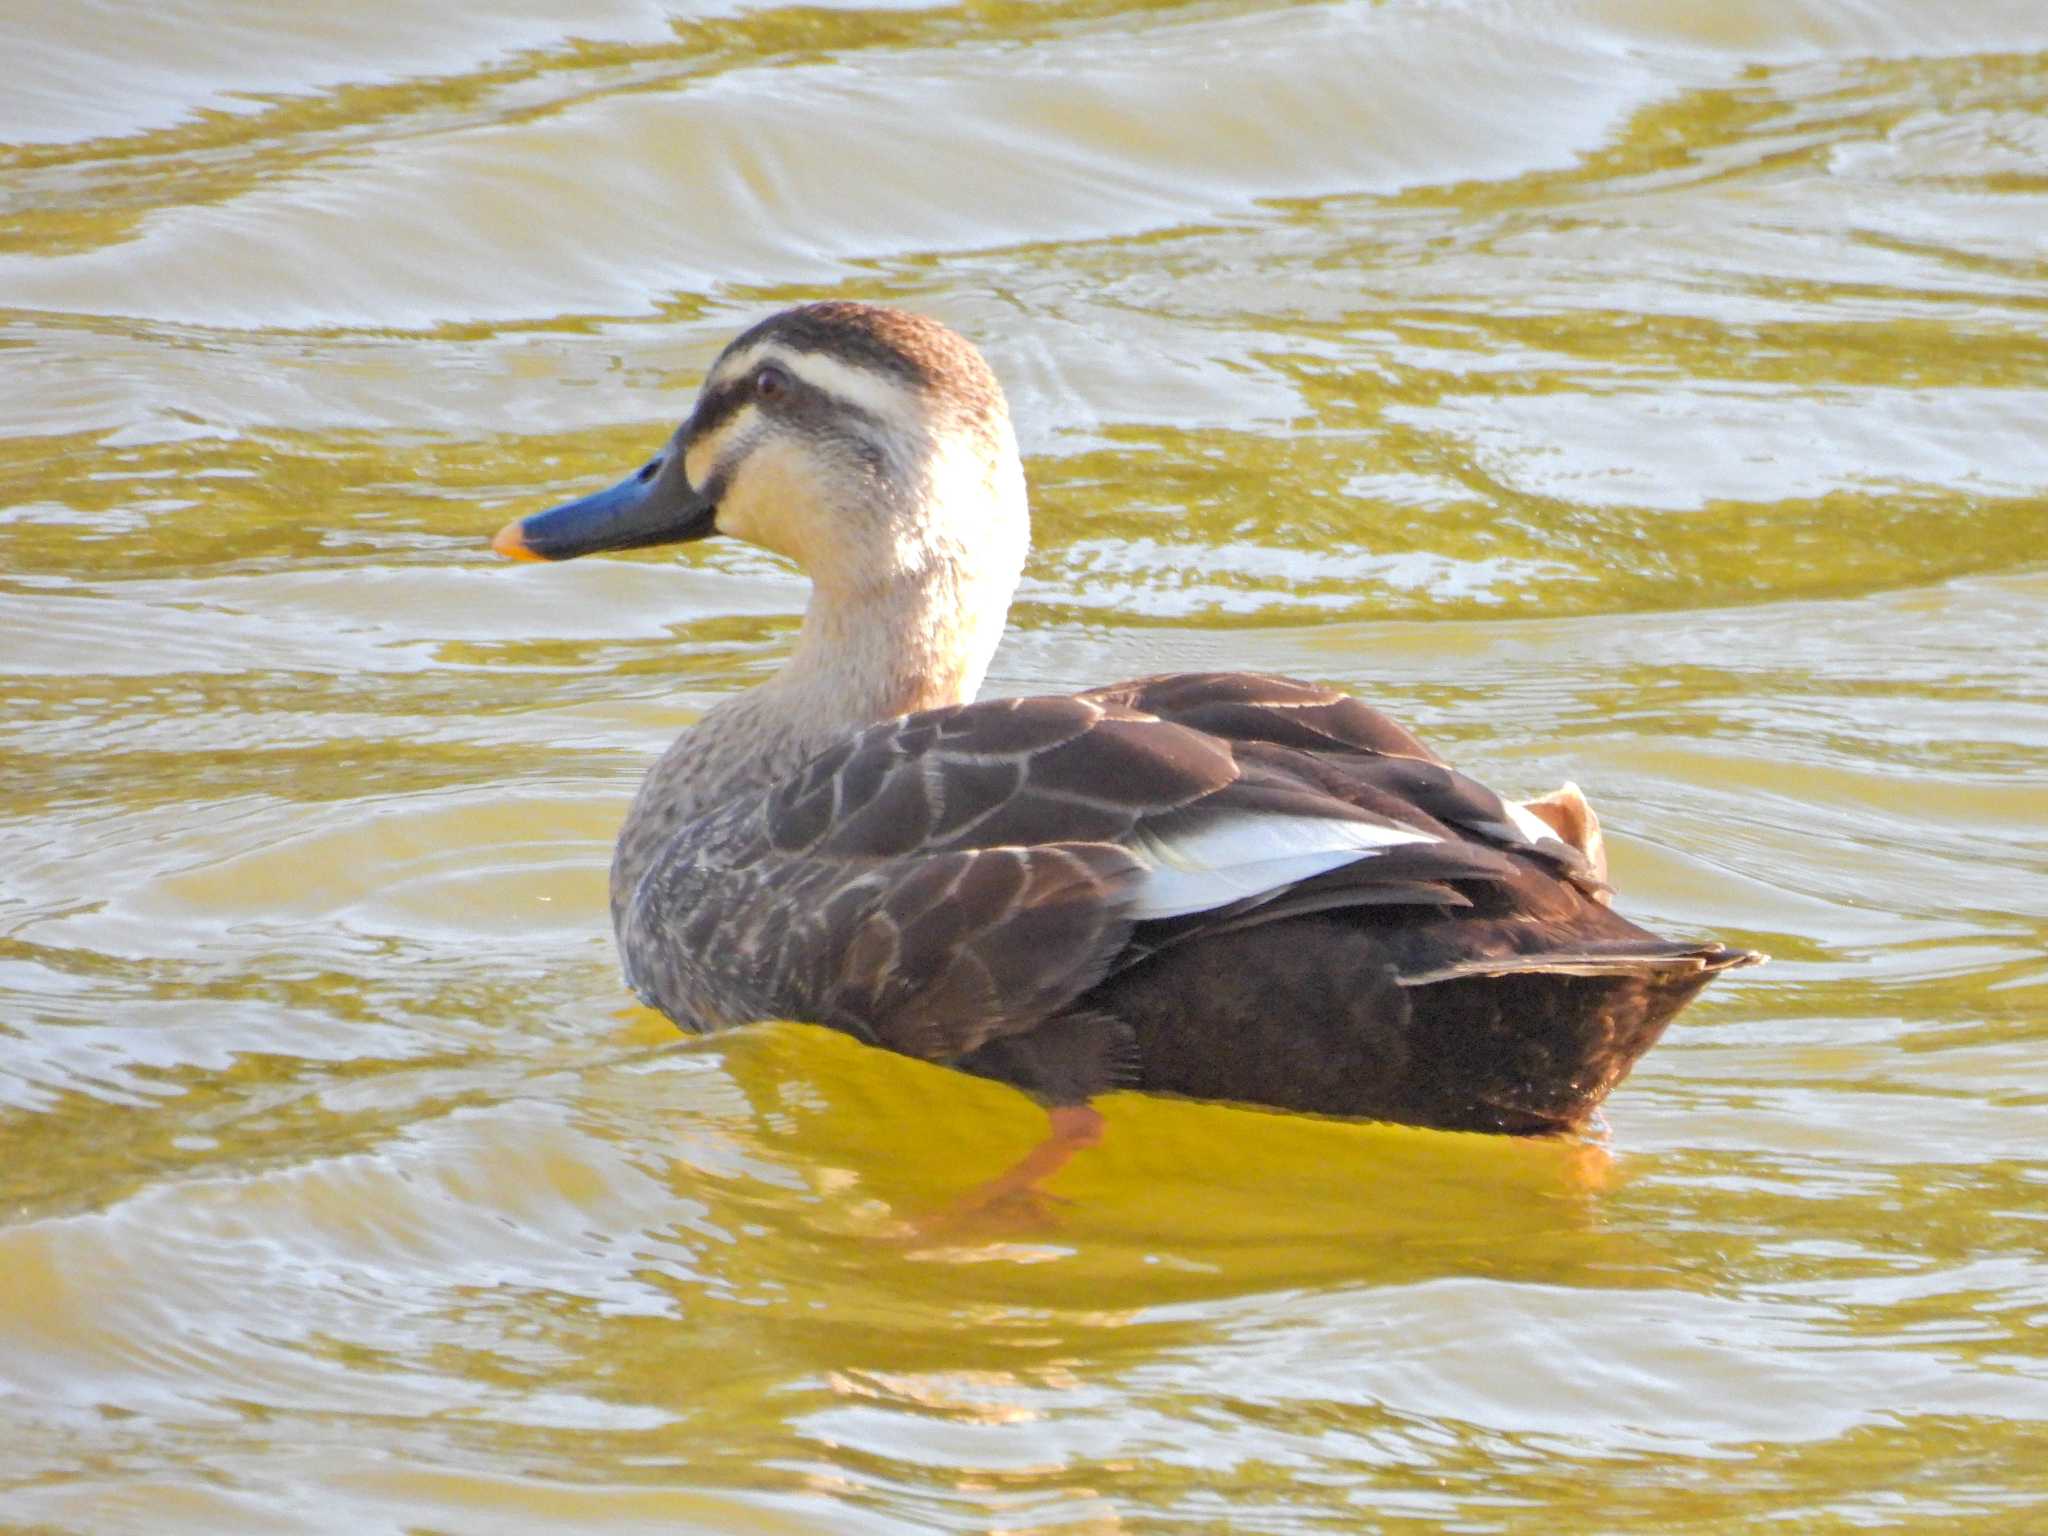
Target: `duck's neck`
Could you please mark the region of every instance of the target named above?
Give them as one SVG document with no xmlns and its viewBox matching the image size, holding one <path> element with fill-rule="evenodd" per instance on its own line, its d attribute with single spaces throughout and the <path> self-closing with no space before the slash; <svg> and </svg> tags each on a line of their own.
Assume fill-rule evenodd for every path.
<svg viewBox="0 0 2048 1536">
<path fill-rule="evenodd" d="M 942 563 L 881 588 L 847 593 L 815 588 L 789 662 L 757 692 L 795 725 L 822 730 L 829 738 L 899 714 L 971 700 L 977 693 L 1002 634 L 1016 578 L 1011 571 L 1006 580 L 972 579 L 957 565 Z"/>
<path fill-rule="evenodd" d="M 648 772 L 622 829 L 610 873 L 614 924 L 651 862 L 680 827 L 737 795 L 765 790 L 831 744 L 879 720 L 974 699 L 1000 640 L 1029 539 L 1021 470 L 1008 483 L 975 487 L 983 513 L 974 559 L 945 536 L 946 521 L 933 519 L 930 536 L 895 552 L 885 572 L 869 568 L 858 583 L 817 580 L 790 661 L 771 679 L 714 707 L 676 741 Z"/>
</svg>

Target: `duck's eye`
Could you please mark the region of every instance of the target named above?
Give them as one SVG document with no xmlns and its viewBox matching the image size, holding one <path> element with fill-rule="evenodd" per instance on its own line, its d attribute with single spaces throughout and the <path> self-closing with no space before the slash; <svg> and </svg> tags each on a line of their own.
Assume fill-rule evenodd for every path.
<svg viewBox="0 0 2048 1536">
<path fill-rule="evenodd" d="M 755 376 L 754 385 L 757 399 L 770 402 L 781 399 L 789 393 L 791 386 L 790 376 L 782 368 L 771 364 L 761 367 Z"/>
</svg>

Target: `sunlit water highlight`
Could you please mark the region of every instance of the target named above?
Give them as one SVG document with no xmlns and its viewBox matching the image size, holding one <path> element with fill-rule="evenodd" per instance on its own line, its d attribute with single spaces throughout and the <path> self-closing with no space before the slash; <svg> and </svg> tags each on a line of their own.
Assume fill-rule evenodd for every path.
<svg viewBox="0 0 2048 1536">
<path fill-rule="evenodd" d="M 2048 12 L 2030 3 L 1008 4 L 857 9 L 523 3 L 296 8 L 200 0 L 23 10 L 0 112 L 0 1525 L 73 1531 L 1429 1531 L 2025 1530 L 2048 1523 L 2048 209 Z M 603 919 L 607 848 L 640 767 L 703 706 L 773 668 L 803 594 L 790 572 L 740 547 L 512 570 L 482 550 L 498 522 L 640 461 L 727 335 L 774 304 L 823 294 L 888 299 L 937 312 L 982 342 L 1010 389 L 1034 479 L 1038 545 L 993 688 L 1060 689 L 1166 667 L 1259 666 L 1355 686 L 1504 790 L 1580 780 L 1603 809 L 1628 910 L 1671 933 L 1713 932 L 1778 958 L 1717 986 L 1611 1101 L 1605 1143 L 1530 1145 L 1120 1097 L 1044 1224 L 917 1242 L 905 1229 L 1029 1144 L 1041 1122 L 1018 1096 L 790 1025 L 692 1044 L 625 1004 Z"/>
</svg>

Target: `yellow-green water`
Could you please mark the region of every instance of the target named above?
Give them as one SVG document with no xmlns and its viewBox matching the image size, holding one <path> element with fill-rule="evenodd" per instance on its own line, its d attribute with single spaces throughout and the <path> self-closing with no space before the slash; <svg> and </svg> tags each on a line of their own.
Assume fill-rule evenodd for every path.
<svg viewBox="0 0 2048 1536">
<path fill-rule="evenodd" d="M 8 7 L 0 160 L 0 1527 L 86 1532 L 2048 1531 L 2048 9 L 2031 0 L 1052 3 L 676 10 L 637 1 L 82 4 Z M 1036 488 L 1038 548 L 993 687 L 1064 688 L 1167 667 L 1246 664 L 1354 685 L 1504 790 L 1580 780 L 1605 813 L 1628 910 L 1671 933 L 1714 932 L 1779 958 L 1717 985 L 1610 1102 L 1605 1145 L 1509 1143 L 1120 1096 L 1043 1223 L 918 1242 L 902 1231 L 1028 1146 L 1042 1122 L 1017 1096 L 790 1025 L 691 1043 L 624 1004 L 603 919 L 607 848 L 641 765 L 702 706 L 771 669 L 803 595 L 791 573 L 740 547 L 512 569 L 483 550 L 498 523 L 640 462 L 727 334 L 780 302 L 828 294 L 929 308 L 981 340 L 1012 392 Z"/>
</svg>

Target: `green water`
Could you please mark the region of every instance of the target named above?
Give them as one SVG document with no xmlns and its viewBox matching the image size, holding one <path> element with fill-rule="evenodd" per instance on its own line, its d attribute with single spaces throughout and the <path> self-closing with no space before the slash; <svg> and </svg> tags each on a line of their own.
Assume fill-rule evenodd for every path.
<svg viewBox="0 0 2048 1536">
<path fill-rule="evenodd" d="M 672 11 L 631 0 L 289 9 L 199 0 L 15 9 L 0 134 L 0 1528 L 88 1532 L 2013 1532 L 2048 1528 L 2048 10 L 2022 2 L 1112 4 Z M 792 1025 L 686 1043 L 621 993 L 603 911 L 608 846 L 641 767 L 702 707 L 773 669 L 804 596 L 793 573 L 741 546 L 513 569 L 483 547 L 505 518 L 604 482 L 659 444 L 724 339 L 777 304 L 823 295 L 884 299 L 936 312 L 980 342 L 1009 387 L 1034 482 L 1037 546 L 992 689 L 1063 689 L 1168 667 L 1257 666 L 1353 686 L 1504 791 L 1581 782 L 1604 816 L 1624 907 L 1671 934 L 1714 933 L 1777 958 L 1717 984 L 1609 1103 L 1604 1141 L 1532 1145 L 1119 1096 L 1038 1223 L 920 1241 L 912 1224 L 1020 1155 L 1043 1121 L 1020 1097 Z"/>
</svg>

